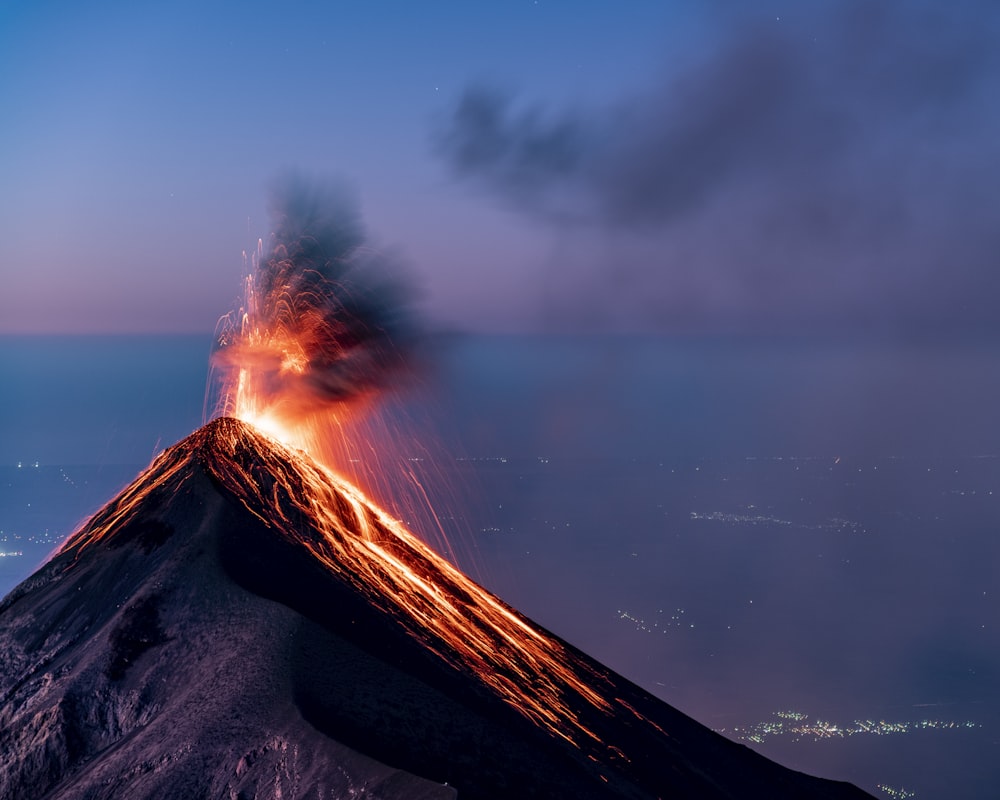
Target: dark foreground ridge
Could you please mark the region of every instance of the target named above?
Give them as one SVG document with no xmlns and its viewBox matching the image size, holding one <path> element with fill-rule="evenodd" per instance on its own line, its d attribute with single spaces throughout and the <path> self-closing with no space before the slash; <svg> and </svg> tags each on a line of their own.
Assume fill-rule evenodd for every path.
<svg viewBox="0 0 1000 800">
<path fill-rule="evenodd" d="M 716 734 L 553 636 L 456 572 L 301 453 L 291 453 L 238 420 L 220 418 L 168 450 L 70 540 L 60 553 L 0 602 L 0 797 L 49 800 L 319 798 L 681 798 L 813 798 L 839 800 L 870 797 L 858 788 L 790 771 Z"/>
</svg>

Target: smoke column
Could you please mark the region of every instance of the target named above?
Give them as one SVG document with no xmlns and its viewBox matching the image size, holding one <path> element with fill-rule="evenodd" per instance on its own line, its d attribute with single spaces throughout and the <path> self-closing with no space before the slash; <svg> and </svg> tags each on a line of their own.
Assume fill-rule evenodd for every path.
<svg viewBox="0 0 1000 800">
<path fill-rule="evenodd" d="M 311 184 L 300 178 L 287 178 L 275 191 L 273 212 L 275 227 L 268 253 L 258 252 L 246 285 L 244 304 L 235 319 L 231 314 L 222 324 L 212 362 L 223 378 L 220 412 L 270 421 L 271 427 L 298 425 L 311 414 L 355 405 L 390 385 L 406 367 L 413 342 L 413 326 L 408 307 L 409 293 L 397 270 L 366 245 L 359 213 L 344 186 Z"/>
<path fill-rule="evenodd" d="M 267 249 L 259 244 L 246 280 L 242 307 L 221 320 L 212 359 L 213 382 L 217 386 L 216 415 L 239 417 L 284 443 L 305 451 L 389 503 L 401 496 L 397 465 L 402 460 L 398 420 L 379 403 L 411 375 L 417 330 L 410 308 L 411 293 L 399 268 L 368 245 L 355 199 L 344 183 L 311 181 L 291 175 L 277 184 L 272 195 L 273 231 Z"/>
</svg>

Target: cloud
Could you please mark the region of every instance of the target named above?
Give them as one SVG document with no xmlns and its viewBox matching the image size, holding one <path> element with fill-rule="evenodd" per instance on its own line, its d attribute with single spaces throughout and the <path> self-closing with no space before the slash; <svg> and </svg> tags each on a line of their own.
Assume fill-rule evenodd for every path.
<svg viewBox="0 0 1000 800">
<path fill-rule="evenodd" d="M 902 327 L 934 332 L 995 326 L 992 300 L 1000 288 L 996 263 L 1000 234 L 990 211 L 1000 199 L 1000 115 L 993 100 L 1000 91 L 1000 63 L 994 45 L 1000 32 L 1000 11 L 985 2 L 965 2 L 958 6 L 857 0 L 850 2 L 789 6 L 789 14 L 762 19 L 727 3 L 715 3 L 714 36 L 695 58 L 607 108 L 565 111 L 518 107 L 513 97 L 490 88 L 472 87 L 461 97 L 437 139 L 438 150 L 457 176 L 486 188 L 497 197 L 558 231 L 561 259 L 595 278 L 591 286 L 627 315 L 638 311 L 659 326 L 664 317 L 696 327 L 808 327 L 818 324 Z M 580 267 L 600 252 L 605 268 Z"/>
<path fill-rule="evenodd" d="M 459 174 L 486 180 L 516 203 L 527 202 L 536 207 L 543 197 L 564 182 L 574 182 L 587 168 L 587 163 L 594 155 L 584 142 L 589 121 L 566 117 L 551 121 L 535 110 L 515 114 L 510 110 L 511 98 L 499 90 L 489 87 L 476 87 L 466 91 L 456 106 L 449 128 L 440 135 L 439 147 Z"/>
</svg>

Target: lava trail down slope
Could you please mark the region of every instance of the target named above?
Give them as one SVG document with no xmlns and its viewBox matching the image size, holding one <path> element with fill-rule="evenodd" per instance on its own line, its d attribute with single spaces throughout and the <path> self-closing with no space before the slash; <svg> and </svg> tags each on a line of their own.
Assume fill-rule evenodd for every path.
<svg viewBox="0 0 1000 800">
<path fill-rule="evenodd" d="M 56 800 L 250 798 L 628 798 L 813 798 L 837 800 L 870 797 L 853 786 L 798 774 L 716 734 L 549 633 L 461 574 L 346 481 L 239 420 L 218 418 L 168 450 L 69 540 L 59 553 L 0 602 L 0 798 Z"/>
</svg>

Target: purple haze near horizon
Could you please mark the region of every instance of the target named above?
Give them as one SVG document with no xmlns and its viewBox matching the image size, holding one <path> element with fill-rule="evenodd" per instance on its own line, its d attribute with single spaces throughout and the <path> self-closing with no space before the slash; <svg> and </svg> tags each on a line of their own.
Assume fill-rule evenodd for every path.
<svg viewBox="0 0 1000 800">
<path fill-rule="evenodd" d="M 995 572 L 1000 514 L 1000 381 L 993 348 L 963 344 L 940 346 L 669 341 L 663 337 L 479 337 L 449 337 L 439 348 L 436 372 L 396 410 L 413 420 L 404 467 L 423 477 L 452 543 L 445 551 L 474 577 L 539 622 L 701 721 L 795 768 L 857 782 L 880 797 L 988 799 L 996 793 L 1000 712 L 995 689 L 1000 671 Z M 153 453 L 190 433 L 200 423 L 209 336 L 180 337 L 0 337 L 0 371 L 9 381 L 0 397 L 0 552 L 24 552 L 0 559 L 0 595 L 24 578 L 63 537 L 135 475 Z"/>
<path fill-rule="evenodd" d="M 235 301 L 244 268 L 240 254 L 269 233 L 267 186 L 289 168 L 318 176 L 343 176 L 355 185 L 374 244 L 408 262 L 428 316 L 437 326 L 482 331 L 641 331 L 738 335 L 854 334 L 935 339 L 995 335 L 998 170 L 1000 61 L 994 48 L 1000 15 L 991 3 L 970 0 L 944 7 L 928 2 L 769 3 L 751 10 L 720 0 L 706 4 L 662 3 L 187 3 L 154 7 L 106 1 L 73 8 L 53 2 L 6 4 L 0 14 L 0 270 L 0 333 L 208 332 Z"/>
</svg>

